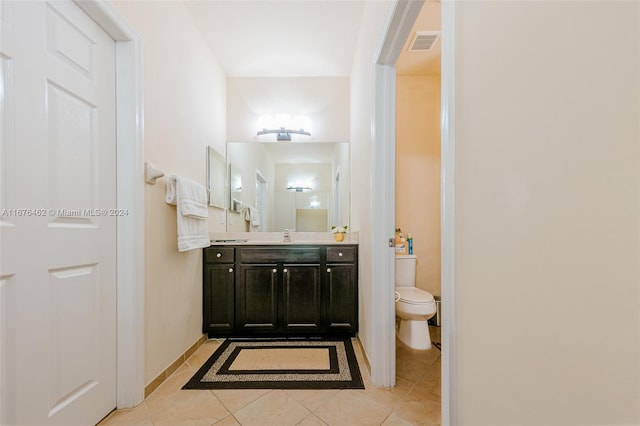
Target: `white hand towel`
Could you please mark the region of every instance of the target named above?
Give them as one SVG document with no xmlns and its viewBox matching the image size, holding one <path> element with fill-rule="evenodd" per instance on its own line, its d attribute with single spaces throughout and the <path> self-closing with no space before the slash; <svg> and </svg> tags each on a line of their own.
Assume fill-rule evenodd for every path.
<svg viewBox="0 0 640 426">
<path fill-rule="evenodd" d="M 260 214 L 257 208 L 253 207 L 249 207 L 250 218 L 251 226 L 260 226 Z"/>
<path fill-rule="evenodd" d="M 182 252 L 185 251 L 209 246 L 210 242 L 208 234 L 208 225 L 207 220 L 208 214 L 207 199 L 207 195 L 205 187 L 181 176 L 171 175 L 166 180 L 167 183 L 165 200 L 167 204 L 176 205 L 177 227 L 178 233 L 178 251 Z"/>
</svg>

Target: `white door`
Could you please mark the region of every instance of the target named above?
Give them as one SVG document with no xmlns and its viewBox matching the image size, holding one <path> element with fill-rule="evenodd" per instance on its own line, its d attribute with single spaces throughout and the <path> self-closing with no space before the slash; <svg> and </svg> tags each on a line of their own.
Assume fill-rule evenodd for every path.
<svg viewBox="0 0 640 426">
<path fill-rule="evenodd" d="M 93 425 L 116 406 L 116 217 L 115 86 L 115 42 L 71 1 L 4 1 L 0 2 L 0 58 L 1 62 L 0 123 L 0 358 L 2 392 L 0 396 L 0 424 Z"/>
</svg>

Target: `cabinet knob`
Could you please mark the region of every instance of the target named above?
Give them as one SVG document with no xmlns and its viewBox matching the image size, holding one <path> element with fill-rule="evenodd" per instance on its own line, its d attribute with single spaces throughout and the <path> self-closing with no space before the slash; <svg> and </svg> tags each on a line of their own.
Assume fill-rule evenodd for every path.
<svg viewBox="0 0 640 426">
<path fill-rule="evenodd" d="M 219 251 L 216 255 L 216 257 L 220 258 L 222 255 Z"/>
<path fill-rule="evenodd" d="M 284 273 L 288 273 L 288 269 L 284 269 L 283 271 Z"/>
<path fill-rule="evenodd" d="M 330 273 L 331 272 L 331 268 L 327 268 L 327 272 Z"/>
<path fill-rule="evenodd" d="M 274 268 L 272 271 L 274 274 L 277 273 L 277 269 Z"/>
<path fill-rule="evenodd" d="M 344 256 L 343 255 L 343 253 L 341 252 L 337 255 L 340 257 Z"/>
<path fill-rule="evenodd" d="M 233 272 L 233 268 L 229 268 L 229 270 L 228 270 L 230 273 Z"/>
</svg>

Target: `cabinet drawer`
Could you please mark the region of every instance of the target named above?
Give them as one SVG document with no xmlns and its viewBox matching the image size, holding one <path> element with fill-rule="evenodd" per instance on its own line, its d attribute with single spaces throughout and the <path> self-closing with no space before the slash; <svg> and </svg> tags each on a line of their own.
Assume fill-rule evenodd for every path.
<svg viewBox="0 0 640 426">
<path fill-rule="evenodd" d="M 355 247 L 327 247 L 326 254 L 327 262 L 355 262 Z"/>
<path fill-rule="evenodd" d="M 205 263 L 234 263 L 234 247 L 210 247 L 205 249 Z"/>
<path fill-rule="evenodd" d="M 314 247 L 302 247 L 280 248 L 269 247 L 267 248 L 240 248 L 239 263 L 319 263 L 321 258 L 320 253 L 320 248 Z"/>
</svg>

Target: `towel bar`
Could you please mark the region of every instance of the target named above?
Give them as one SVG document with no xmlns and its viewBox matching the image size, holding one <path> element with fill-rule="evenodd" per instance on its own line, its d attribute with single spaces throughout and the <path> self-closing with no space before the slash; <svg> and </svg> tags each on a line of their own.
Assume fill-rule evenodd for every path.
<svg viewBox="0 0 640 426">
<path fill-rule="evenodd" d="M 156 168 L 149 163 L 150 162 L 145 162 L 145 182 L 152 185 L 155 184 L 156 180 L 164 176 L 164 174 L 162 170 Z"/>
</svg>

